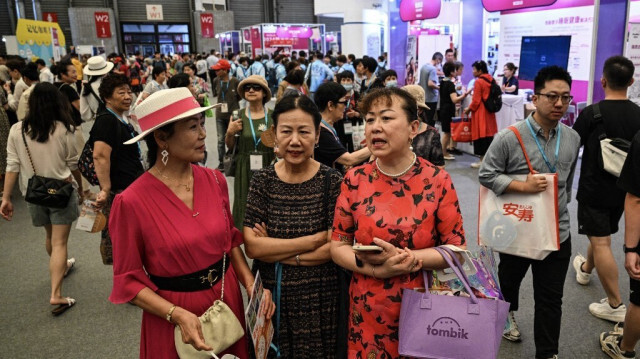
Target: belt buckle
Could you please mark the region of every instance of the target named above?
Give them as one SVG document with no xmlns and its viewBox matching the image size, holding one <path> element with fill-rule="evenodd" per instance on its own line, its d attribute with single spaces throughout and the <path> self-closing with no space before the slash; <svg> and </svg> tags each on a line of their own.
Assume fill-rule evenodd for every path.
<svg viewBox="0 0 640 359">
<path fill-rule="evenodd" d="M 210 269 L 207 275 L 206 276 L 202 276 L 200 277 L 201 281 L 201 283 L 205 284 L 205 281 L 208 281 L 211 287 L 213 286 L 215 281 L 217 281 L 218 277 L 218 275 L 217 274 L 214 278 L 213 273 L 218 271 L 215 269 Z"/>
</svg>

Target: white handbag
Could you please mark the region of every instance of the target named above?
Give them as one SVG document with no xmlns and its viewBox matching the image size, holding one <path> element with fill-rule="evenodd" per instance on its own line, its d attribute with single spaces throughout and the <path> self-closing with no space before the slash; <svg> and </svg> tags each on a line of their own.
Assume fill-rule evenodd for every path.
<svg viewBox="0 0 640 359">
<path fill-rule="evenodd" d="M 226 270 L 226 253 L 223 253 L 223 265 L 221 283 L 221 296 L 219 300 L 215 300 L 212 306 L 207 309 L 199 318 L 201 325 L 205 343 L 214 349 L 211 351 L 198 351 L 192 345 L 183 342 L 180 327 L 176 326 L 174 330 L 174 336 L 176 351 L 181 359 L 202 359 L 219 358 L 215 355 L 225 350 L 235 343 L 244 336 L 244 329 L 234 313 L 223 301 L 224 297 L 224 293 Z M 230 223 L 224 201 L 220 201 L 225 218 L 226 226 L 225 226 L 227 238 L 229 238 L 229 234 L 228 230 Z M 215 172 L 214 175 L 220 189 L 218 177 Z"/>
</svg>

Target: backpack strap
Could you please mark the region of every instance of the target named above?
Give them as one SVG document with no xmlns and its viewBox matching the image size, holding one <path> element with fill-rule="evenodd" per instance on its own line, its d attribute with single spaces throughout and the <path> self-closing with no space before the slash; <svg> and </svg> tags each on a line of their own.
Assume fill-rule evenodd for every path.
<svg viewBox="0 0 640 359">
<path fill-rule="evenodd" d="M 525 158 L 528 166 L 531 173 L 535 172 L 530 161 L 529 157 L 527 153 L 520 133 L 518 129 L 514 126 L 509 126 L 508 129 L 512 131 L 516 136 L 523 152 Z"/>
</svg>

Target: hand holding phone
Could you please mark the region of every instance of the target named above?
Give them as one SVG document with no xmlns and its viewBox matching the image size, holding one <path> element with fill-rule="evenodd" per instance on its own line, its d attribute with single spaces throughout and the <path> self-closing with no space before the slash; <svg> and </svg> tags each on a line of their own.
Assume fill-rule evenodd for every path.
<svg viewBox="0 0 640 359">
<path fill-rule="evenodd" d="M 383 250 L 383 248 L 379 246 L 375 245 L 368 245 L 356 244 L 352 247 L 354 251 L 359 252 L 368 252 L 381 253 Z"/>
</svg>

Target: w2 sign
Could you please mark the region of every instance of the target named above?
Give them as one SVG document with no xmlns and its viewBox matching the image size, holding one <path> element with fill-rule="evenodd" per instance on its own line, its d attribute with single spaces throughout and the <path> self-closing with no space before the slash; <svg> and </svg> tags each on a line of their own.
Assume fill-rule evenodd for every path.
<svg viewBox="0 0 640 359">
<path fill-rule="evenodd" d="M 214 25 L 213 14 L 211 13 L 202 13 L 200 15 L 201 33 L 203 38 L 213 38 L 214 36 Z"/>
<path fill-rule="evenodd" d="M 94 12 L 94 18 L 96 29 L 98 39 L 99 38 L 111 38 L 110 19 L 108 12 Z"/>
</svg>

